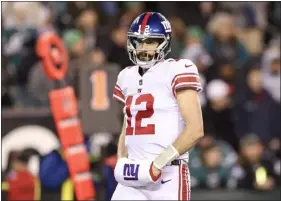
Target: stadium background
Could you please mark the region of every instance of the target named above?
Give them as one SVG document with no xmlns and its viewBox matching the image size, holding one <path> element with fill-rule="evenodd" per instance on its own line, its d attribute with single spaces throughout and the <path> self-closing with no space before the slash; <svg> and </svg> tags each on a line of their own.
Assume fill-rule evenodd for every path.
<svg viewBox="0 0 281 201">
<path fill-rule="evenodd" d="M 60 154 L 60 149 L 51 112 L 49 108 L 48 92 L 57 85 L 45 76 L 39 59 L 34 49 L 39 35 L 54 30 L 63 40 L 69 54 L 69 68 L 65 82 L 74 87 L 79 103 L 81 120 L 88 150 L 90 155 L 93 179 L 100 199 L 109 199 L 115 184 L 112 172 L 116 150 L 116 143 L 122 122 L 121 106 L 111 100 L 111 96 L 118 72 L 131 64 L 126 51 L 126 33 L 129 25 L 136 16 L 145 11 L 158 11 L 168 17 L 173 29 L 172 52 L 169 57 L 190 59 L 198 66 L 204 90 L 200 97 L 203 111 L 206 137 L 201 141 L 199 146 L 191 152 L 190 165 L 193 180 L 192 187 L 192 199 L 258 199 L 262 200 L 280 199 L 280 108 L 280 19 L 281 7 L 280 2 L 128 2 L 2 2 L 1 84 L 2 124 L 1 134 L 2 142 L 2 198 L 6 199 L 7 194 L 10 190 L 7 182 L 17 167 L 26 167 L 35 177 L 39 176 L 40 161 L 54 150 Z M 69 194 L 70 188 L 64 192 L 63 187 L 67 182 L 52 189 L 42 182 L 40 186 L 41 190 L 41 198 L 50 200 L 63 199 L 63 192 Z M 97 95 L 105 103 L 97 106 L 93 101 Z M 249 158 L 261 155 L 261 160 L 251 163 Z M 252 185 L 260 180 L 261 175 L 270 181 Z M 54 164 L 49 164 L 51 170 Z M 215 163 L 215 168 L 210 168 Z"/>
</svg>

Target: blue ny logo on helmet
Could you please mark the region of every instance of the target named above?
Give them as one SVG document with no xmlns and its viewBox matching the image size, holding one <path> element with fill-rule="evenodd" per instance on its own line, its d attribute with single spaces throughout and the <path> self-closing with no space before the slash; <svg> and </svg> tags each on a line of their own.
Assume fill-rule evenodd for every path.
<svg viewBox="0 0 281 201">
<path fill-rule="evenodd" d="M 131 25 L 127 35 L 128 37 L 127 48 L 129 55 L 131 61 L 135 64 L 143 67 L 148 68 L 155 64 L 156 62 L 164 59 L 171 50 L 171 43 L 172 29 L 170 23 L 162 14 L 155 12 L 148 12 L 140 15 L 135 19 Z M 136 44 L 140 41 L 145 41 L 143 40 L 150 39 L 159 41 L 159 45 L 155 51 L 154 57 L 149 61 L 140 61 L 137 56 Z"/>
</svg>

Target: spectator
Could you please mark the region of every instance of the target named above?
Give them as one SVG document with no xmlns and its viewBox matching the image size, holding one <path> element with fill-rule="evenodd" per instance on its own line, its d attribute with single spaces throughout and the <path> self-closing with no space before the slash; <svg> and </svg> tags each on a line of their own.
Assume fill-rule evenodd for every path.
<svg viewBox="0 0 281 201">
<path fill-rule="evenodd" d="M 78 16 L 77 23 L 76 25 L 78 29 L 80 29 L 84 34 L 87 50 L 90 51 L 95 47 L 97 41 L 98 33 L 98 22 L 99 18 L 98 14 L 95 10 L 91 9 L 86 9 Z"/>
<path fill-rule="evenodd" d="M 219 3 L 221 7 L 230 11 L 235 14 L 234 15 L 237 27 L 242 28 L 249 28 L 253 27 L 261 29 L 265 29 L 267 25 L 266 16 L 266 8 L 268 3 L 269 5 L 269 2 L 221 2 Z"/>
<path fill-rule="evenodd" d="M 267 11 L 266 10 L 267 17 L 265 18 L 268 22 L 268 26 L 266 27 L 264 35 L 264 40 L 263 42 L 267 45 L 269 45 L 271 40 L 276 36 L 276 35 L 280 37 L 280 31 L 279 31 L 281 27 L 281 22 L 280 18 L 281 14 L 281 8 L 280 10 L 281 3 L 279 2 L 268 2 Z"/>
<path fill-rule="evenodd" d="M 132 65 L 132 64 L 128 57 L 127 52 L 127 32 L 128 28 L 125 26 L 117 24 L 114 28 L 113 28 L 111 33 L 109 35 L 105 35 L 100 38 L 99 37 L 99 42 L 97 46 L 105 55 L 107 63 L 108 62 L 110 62 L 118 64 L 122 69 Z"/>
<path fill-rule="evenodd" d="M 103 173 L 105 178 L 106 192 L 106 200 L 110 200 L 117 185 L 117 183 L 114 176 L 114 169 L 116 165 L 117 161 L 117 146 L 113 141 L 106 146 L 106 153 L 104 162 L 103 167 Z"/>
<path fill-rule="evenodd" d="M 48 189 L 58 189 L 69 176 L 69 171 L 66 163 L 63 159 L 63 158 L 61 154 L 63 153 L 56 150 L 52 152 L 43 157 L 40 163 L 40 167 L 39 174 L 42 185 Z"/>
<path fill-rule="evenodd" d="M 270 129 L 271 137 L 275 139 L 275 140 L 279 140 L 279 145 L 280 143 L 280 131 L 281 133 L 279 122 L 281 121 L 280 110 L 280 46 L 276 45 L 280 43 L 280 36 L 278 40 L 273 40 L 271 45 L 270 46 L 265 52 L 262 58 L 262 79 L 264 86 L 265 91 L 269 94 L 272 100 L 273 100 L 270 106 Z"/>
<path fill-rule="evenodd" d="M 4 8 L 3 13 L 5 16 L 4 20 L 4 24 L 5 28 L 14 28 L 18 29 L 33 28 L 39 29 L 47 25 L 48 20 L 49 16 L 49 9 L 46 7 L 40 2 L 6 2 L 3 7 Z M 36 16 L 36 18 L 33 17 Z"/>
<path fill-rule="evenodd" d="M 63 34 L 63 40 L 68 51 L 69 51 L 69 55 L 70 59 L 81 57 L 86 51 L 86 43 L 85 38 L 82 32 L 78 30 L 73 29 L 71 30 L 66 30 Z"/>
<path fill-rule="evenodd" d="M 14 161 L 15 161 L 19 154 L 19 151 L 17 150 L 11 150 L 8 155 L 7 163 L 7 167 L 3 170 L 4 172 L 4 177 L 8 177 L 7 176 L 12 170 L 12 165 Z"/>
<path fill-rule="evenodd" d="M 229 60 L 226 60 L 218 62 L 218 74 L 219 78 L 223 80 L 233 87 L 237 86 L 236 85 L 237 79 L 237 71 L 234 66 L 233 63 L 228 61 Z"/>
<path fill-rule="evenodd" d="M 19 62 L 16 66 L 16 85 L 17 83 L 16 92 L 16 98 L 15 96 L 17 108 L 19 106 L 27 107 L 31 105 L 31 100 L 29 99 L 28 88 L 29 77 L 35 63 L 39 61 L 39 57 L 36 53 L 35 47 L 38 35 L 38 32 L 35 30 L 26 35 L 26 36 L 24 40 L 24 46 L 23 46 L 20 54 L 19 55 Z"/>
<path fill-rule="evenodd" d="M 280 147 L 280 138 L 274 138 L 267 144 L 268 158 L 269 159 L 272 161 L 275 174 L 280 178 L 280 160 L 281 156 Z M 276 186 L 280 186 L 281 182 L 280 179 L 276 179 Z"/>
<path fill-rule="evenodd" d="M 206 50 L 210 53 L 212 58 L 216 61 L 226 60 L 232 63 L 236 69 L 242 69 L 250 57 L 244 47 L 235 35 L 235 29 L 234 25 L 233 16 L 229 14 L 223 13 L 217 13 L 210 21 L 208 27 L 209 35 L 207 35 L 203 43 Z M 210 69 L 215 73 L 214 77 L 216 77 L 216 64 L 214 64 L 214 69 Z"/>
<path fill-rule="evenodd" d="M 50 2 L 48 3 L 52 5 L 50 6 L 56 10 L 55 23 L 59 33 L 61 33 L 66 29 L 71 29 L 76 28 L 76 25 L 79 15 L 87 9 L 90 10 L 94 8 L 94 2 L 80 1 L 74 2 L 76 1 L 72 1 L 70 2 Z"/>
<path fill-rule="evenodd" d="M 248 52 L 252 55 L 257 56 L 262 52 L 263 46 L 264 31 L 268 29 L 268 23 L 266 19 L 266 8 L 269 2 L 236 2 L 238 3 L 232 2 L 219 2 L 220 6 L 225 9 L 230 11 L 233 15 L 235 23 L 237 30 L 236 34 L 238 38 L 239 38 L 246 48 Z"/>
<path fill-rule="evenodd" d="M 205 70 L 213 63 L 212 59 L 209 54 L 204 48 L 202 45 L 201 40 L 204 34 L 203 30 L 200 28 L 195 26 L 193 27 L 189 27 L 186 32 L 185 44 L 185 48 L 181 54 L 181 58 L 186 59 L 193 61 L 196 65 L 199 71 L 199 72 L 204 73 Z"/>
<path fill-rule="evenodd" d="M 170 53 L 170 57 L 174 58 L 178 58 L 183 50 L 184 48 L 184 43 L 185 29 L 185 25 L 181 18 L 180 18 L 176 16 L 171 16 L 169 19 L 170 22 L 172 27 L 172 38 L 173 38 L 171 46 L 173 47 L 173 51 Z"/>
<path fill-rule="evenodd" d="M 37 62 L 33 67 L 30 73 L 30 75 L 27 86 L 28 93 L 26 93 L 29 99 L 29 104 L 24 106 L 27 107 L 48 107 L 49 105 L 49 92 L 56 87 L 54 81 L 49 79 L 44 72 L 43 69 L 41 62 Z"/>
<path fill-rule="evenodd" d="M 272 139 L 271 139 L 268 144 L 269 151 L 271 151 L 273 155 L 274 159 L 279 158 L 280 160 L 280 139 L 276 137 Z"/>
<path fill-rule="evenodd" d="M 108 18 L 109 17 L 110 19 L 114 19 L 113 18 L 118 16 L 120 11 L 118 4 L 118 2 L 111 2 L 105 1 L 101 1 L 100 3 L 102 8 L 105 12 Z M 108 20 L 107 23 L 109 23 Z"/>
<path fill-rule="evenodd" d="M 65 188 L 66 180 L 67 182 L 70 178 L 69 166 L 65 160 L 65 156 L 61 147 L 58 149 L 53 151 L 42 157 L 41 161 L 40 162 L 40 166 L 39 175 L 42 186 L 49 192 L 52 192 L 59 195 L 62 193 L 62 189 Z M 100 193 L 98 188 L 99 180 L 99 176 L 95 174 L 96 169 L 100 168 L 96 162 L 96 160 L 91 153 L 91 143 L 89 138 L 85 137 L 84 145 L 85 145 L 86 150 L 88 153 L 91 170 L 91 172 L 93 179 L 93 183 L 98 194 Z M 77 198 L 75 195 L 75 189 L 71 188 L 71 189 L 68 193 L 73 195 L 70 197 L 75 197 L 75 199 Z M 70 184 L 73 185 L 72 181 L 71 179 Z"/>
<path fill-rule="evenodd" d="M 231 91 L 229 86 L 224 81 L 220 80 L 213 80 L 206 86 L 206 92 L 208 100 L 207 107 L 203 113 L 204 123 L 205 132 L 210 133 L 215 133 L 217 138 L 224 140 L 232 145 L 235 150 L 238 150 L 238 140 L 236 135 L 234 131 L 234 124 L 232 115 L 231 98 Z"/>
<path fill-rule="evenodd" d="M 35 198 L 35 178 L 28 170 L 27 163 L 28 165 L 28 156 L 22 153 L 18 152 L 17 152 L 15 156 L 14 160 L 11 161 L 11 169 L 8 174 L 7 178 L 7 182 L 9 187 L 8 194 L 8 200 L 34 200 Z"/>
<path fill-rule="evenodd" d="M 201 138 L 197 145 L 190 151 L 190 155 L 189 159 L 190 163 L 189 163 L 191 167 L 195 169 L 200 167 L 202 164 L 201 158 L 200 158 L 202 150 L 203 150 L 207 147 L 215 143 L 219 147 L 222 152 L 222 166 L 228 168 L 234 165 L 237 161 L 237 155 L 233 148 L 226 142 L 222 140 L 216 140 L 214 136 L 214 135 L 209 134 L 205 134 L 203 138 Z"/>
<path fill-rule="evenodd" d="M 241 174 L 237 178 L 237 183 L 239 188 L 249 189 L 253 189 L 265 191 L 271 191 L 275 186 L 277 177 L 276 176 L 272 162 L 265 158 L 264 157 L 264 147 L 259 138 L 255 134 L 251 134 L 243 137 L 240 141 L 240 151 L 241 155 L 240 162 L 240 170 Z"/>
<path fill-rule="evenodd" d="M 196 25 L 202 27 L 200 28 L 205 28 L 207 23 L 208 22 L 210 17 L 214 14 L 217 8 L 217 3 L 211 2 L 179 2 L 175 4 L 172 4 L 168 2 L 159 2 L 158 7 L 161 13 L 167 13 L 167 16 L 170 16 L 175 15 L 181 19 L 182 19 L 185 25 L 190 26 Z"/>
<path fill-rule="evenodd" d="M 35 30 L 39 32 L 45 29 L 48 23 L 49 14 L 49 10 L 40 3 L 42 2 L 6 2 L 4 7 L 3 14 L 5 16 L 3 22 L 3 35 L 5 43 L 4 48 L 4 52 L 8 57 L 8 64 L 16 65 L 20 63 L 20 56 L 23 49 L 25 36 Z"/>
<path fill-rule="evenodd" d="M 125 6 L 126 12 L 121 16 L 120 23 L 121 24 L 124 26 L 130 26 L 131 22 L 140 14 L 144 12 L 145 8 L 145 4 L 142 2 L 138 2 L 134 1 L 136 2 L 125 2 Z"/>
<path fill-rule="evenodd" d="M 229 186 L 228 185 L 229 176 L 231 172 L 231 166 L 226 167 L 222 165 L 223 157 L 222 151 L 219 146 L 215 143 L 213 143 L 203 148 L 203 149 L 200 155 L 201 157 L 202 165 L 194 169 L 193 170 L 192 165 L 190 169 L 192 180 L 191 178 L 192 184 L 192 186 L 196 188 L 211 189 L 225 188 Z"/>
<path fill-rule="evenodd" d="M 204 73 L 208 67 L 213 63 L 212 59 L 207 52 L 206 52 L 201 43 L 201 39 L 203 35 L 203 30 L 198 27 L 194 26 L 188 28 L 185 35 L 185 47 L 181 54 L 180 58 L 192 60 L 196 65 L 198 69 L 200 76 L 200 81 L 203 88 L 204 88 L 206 84 L 206 80 L 204 74 Z M 206 100 L 205 93 L 204 90 L 202 94 L 201 92 L 199 95 L 201 106 L 204 108 L 206 104 Z"/>
<path fill-rule="evenodd" d="M 6 61 L 6 57 L 4 56 L 2 56 L 1 67 L 1 96 L 2 108 L 10 107 L 12 106 L 14 101 L 10 93 L 10 90 L 11 80 L 10 76 L 7 71 L 7 65 L 6 67 L 7 62 Z"/>
<path fill-rule="evenodd" d="M 77 98 L 80 98 L 79 85 L 80 87 L 80 72 L 81 68 L 90 68 L 93 66 L 99 67 L 107 63 L 106 57 L 104 53 L 100 48 L 96 47 L 91 51 L 84 54 L 84 55 L 70 61 L 69 66 L 69 70 L 66 77 L 66 81 L 73 87 L 74 87 L 75 93 Z"/>
<path fill-rule="evenodd" d="M 196 23 L 196 24 L 200 24 L 202 28 L 206 28 L 206 26 L 211 17 L 214 15 L 218 8 L 218 6 L 216 2 L 200 2 L 199 9 L 200 7 L 200 15 L 199 20 L 201 21 L 200 23 Z"/>
<path fill-rule="evenodd" d="M 49 91 L 55 88 L 55 82 L 47 77 L 43 71 L 41 62 L 37 62 L 32 68 L 28 82 L 28 95 L 30 96 L 30 100 L 32 105 L 37 107 L 48 106 L 49 104 Z M 69 52 L 69 57 L 73 59 L 81 57 L 85 52 L 85 42 L 83 38 L 83 34 L 77 30 L 67 30 L 63 35 L 63 40 L 67 49 Z M 69 71 L 68 72 L 66 78 L 66 82 L 71 85 L 73 81 L 70 75 L 73 72 Z M 53 48 L 51 52 L 53 57 L 57 57 L 57 49 Z"/>
<path fill-rule="evenodd" d="M 247 85 L 240 89 L 240 101 L 236 104 L 235 108 L 236 120 L 236 132 L 240 138 L 247 133 L 254 133 L 258 135 L 261 140 L 265 143 L 272 139 L 273 137 L 271 133 L 270 125 L 273 118 L 271 118 L 273 110 L 271 109 L 274 102 L 268 93 L 264 89 L 262 82 L 261 71 L 257 68 L 251 68 L 248 73 L 247 80 Z"/>
<path fill-rule="evenodd" d="M 93 2 L 82 1 L 76 2 L 68 2 L 67 5 L 67 10 L 66 8 L 67 12 L 71 15 L 71 17 L 74 21 L 78 18 L 81 13 L 82 13 L 87 9 L 92 9 L 94 7 Z"/>
<path fill-rule="evenodd" d="M 267 90 L 275 101 L 280 104 L 280 46 L 277 44 L 280 44 L 280 36 L 278 39 L 272 40 L 272 44 L 265 51 L 262 57 L 262 77 L 265 89 Z"/>
</svg>

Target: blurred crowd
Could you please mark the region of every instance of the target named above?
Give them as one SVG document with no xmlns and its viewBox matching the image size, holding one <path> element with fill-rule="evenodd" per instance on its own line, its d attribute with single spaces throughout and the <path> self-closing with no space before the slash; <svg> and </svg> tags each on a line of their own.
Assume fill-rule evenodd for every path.
<svg viewBox="0 0 281 201">
<path fill-rule="evenodd" d="M 204 90 L 200 95 L 204 121 L 205 136 L 190 153 L 190 160 L 189 164 L 192 177 L 192 187 L 208 189 L 225 188 L 243 188 L 270 191 L 280 184 L 280 47 L 281 9 L 280 2 L 116 2 L 2 2 L 2 36 L 1 91 L 2 107 L 13 108 L 43 107 L 48 106 L 48 91 L 54 87 L 54 83 L 47 79 L 41 69 L 40 60 L 36 54 L 35 48 L 36 40 L 40 34 L 49 31 L 55 31 L 62 39 L 69 53 L 70 65 L 70 74 L 67 81 L 75 87 L 77 68 L 83 68 L 83 66 L 76 67 L 75 63 L 89 57 L 93 65 L 101 66 L 110 63 L 116 63 L 120 70 L 132 64 L 128 57 L 126 48 L 128 27 L 135 17 L 144 11 L 155 11 L 160 12 L 167 17 L 171 24 L 173 32 L 172 51 L 169 57 L 176 58 L 190 59 L 197 65 Z M 114 161 L 113 157 L 116 153 L 116 144 L 112 143 L 105 148 L 108 149 L 104 169 L 107 189 L 114 189 L 114 179 L 111 171 L 114 167 Z"/>
</svg>

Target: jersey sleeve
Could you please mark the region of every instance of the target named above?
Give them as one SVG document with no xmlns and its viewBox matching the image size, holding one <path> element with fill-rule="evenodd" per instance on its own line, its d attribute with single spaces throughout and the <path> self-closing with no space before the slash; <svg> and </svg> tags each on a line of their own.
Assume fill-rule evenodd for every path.
<svg viewBox="0 0 281 201">
<path fill-rule="evenodd" d="M 175 61 L 177 60 L 171 61 L 175 64 L 172 64 L 171 80 L 171 87 L 174 95 L 176 95 L 176 91 L 179 89 L 190 89 L 199 92 L 203 89 L 200 83 L 200 79 L 197 67 L 196 66 L 192 61 L 186 59 L 182 59 L 182 60 Z"/>
<path fill-rule="evenodd" d="M 118 76 L 117 79 L 117 81 L 114 88 L 113 95 L 113 99 L 114 99 L 123 103 L 125 103 L 125 97 L 123 92 L 122 91 L 122 84 L 123 80 L 122 79 L 123 71 L 121 71 Z"/>
</svg>

